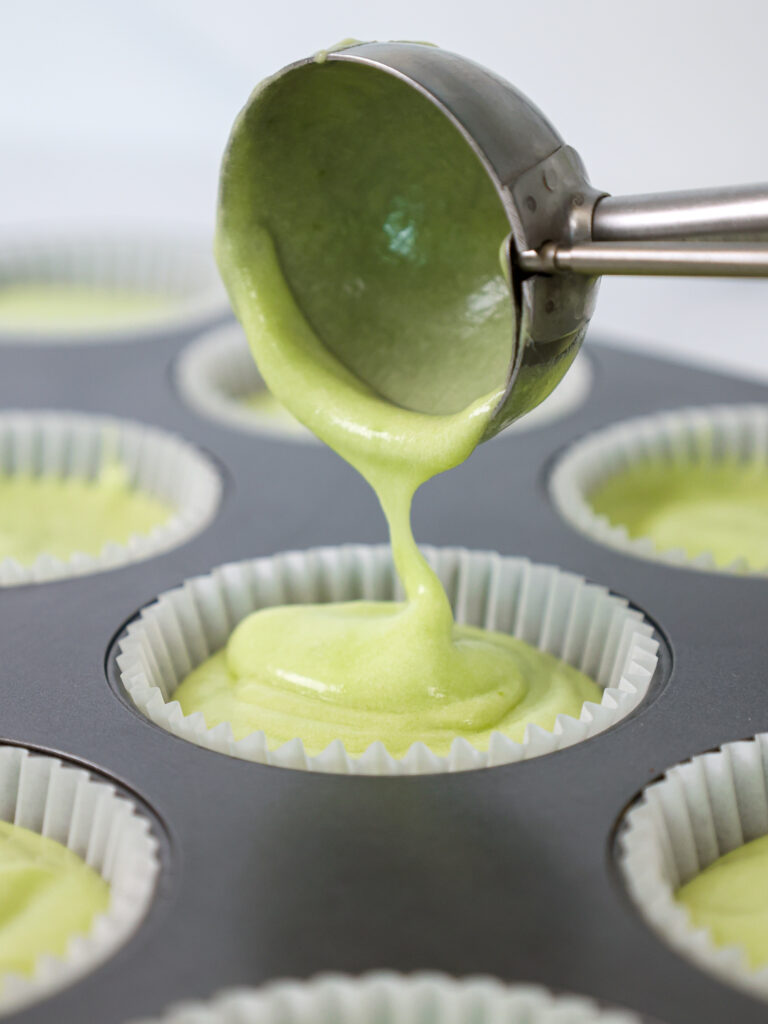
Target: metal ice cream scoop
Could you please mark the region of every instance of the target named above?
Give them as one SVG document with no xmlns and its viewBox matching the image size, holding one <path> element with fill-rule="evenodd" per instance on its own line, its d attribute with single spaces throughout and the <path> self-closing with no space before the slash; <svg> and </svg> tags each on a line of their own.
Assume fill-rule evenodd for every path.
<svg viewBox="0 0 768 1024">
<path fill-rule="evenodd" d="M 768 272 L 768 227 L 768 184 L 656 195 L 614 197 L 589 185 L 581 159 L 530 101 L 504 80 L 465 58 L 429 45 L 393 42 L 356 44 L 323 54 L 325 62 L 351 62 L 364 69 L 391 75 L 418 91 L 450 120 L 477 155 L 500 196 L 510 227 L 506 252 L 516 323 L 506 390 L 486 433 L 491 436 L 542 401 L 560 381 L 581 345 L 594 307 L 598 277 L 605 274 L 763 277 Z M 317 57 L 287 67 L 272 82 L 288 73 L 297 74 Z"/>
</svg>

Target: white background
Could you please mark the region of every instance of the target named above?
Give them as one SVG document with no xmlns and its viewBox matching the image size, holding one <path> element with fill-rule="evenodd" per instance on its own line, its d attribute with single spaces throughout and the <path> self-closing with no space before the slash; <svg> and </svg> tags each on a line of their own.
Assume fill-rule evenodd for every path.
<svg viewBox="0 0 768 1024">
<path fill-rule="evenodd" d="M 258 80 L 289 62 L 346 37 L 428 39 L 492 67 L 529 95 L 584 157 L 593 183 L 614 194 L 768 180 L 768 2 L 764 0 L 528 0 L 293 0 L 0 0 L 0 228 L 91 226 L 212 226 L 218 162 L 234 115 Z M 604 280 L 594 328 L 656 351 L 730 367 L 768 380 L 768 282 Z"/>
</svg>

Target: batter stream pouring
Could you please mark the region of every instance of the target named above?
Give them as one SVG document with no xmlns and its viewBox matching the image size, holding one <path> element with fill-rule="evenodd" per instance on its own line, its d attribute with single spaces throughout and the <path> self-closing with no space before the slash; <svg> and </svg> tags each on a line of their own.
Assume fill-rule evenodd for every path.
<svg viewBox="0 0 768 1024">
<path fill-rule="evenodd" d="M 581 672 L 511 636 L 456 625 L 442 586 L 417 549 L 410 527 L 410 502 L 421 483 L 465 460 L 476 445 L 546 397 L 572 363 L 588 323 L 595 283 L 593 277 L 521 276 L 511 257 L 530 232 L 516 206 L 513 184 L 543 162 L 537 176 L 554 198 L 522 204 L 549 226 L 558 220 L 562 187 L 578 178 L 580 202 L 570 208 L 592 210 L 598 195 L 586 185 L 578 160 L 535 109 L 505 83 L 462 59 L 421 44 L 371 44 L 349 48 L 291 67 L 258 88 L 235 124 L 222 170 L 217 245 L 219 267 L 268 388 L 292 414 L 357 469 L 374 488 L 387 518 L 395 563 L 406 594 L 406 602 L 277 607 L 259 611 L 241 622 L 224 648 L 192 672 L 174 693 L 185 713 L 203 710 L 208 727 L 228 720 L 237 739 L 263 728 L 272 747 L 298 736 L 313 753 L 340 737 L 353 755 L 380 739 L 395 756 L 419 739 L 441 754 L 459 734 L 483 750 L 495 729 L 519 740 L 530 722 L 551 730 L 558 714 L 578 715 L 585 700 L 600 700 L 600 689 Z M 470 137 L 456 108 L 487 122 L 480 143 Z M 509 136 L 509 110 L 515 111 L 523 142 Z M 509 172 L 503 186 L 497 170 L 503 159 Z"/>
<path fill-rule="evenodd" d="M 515 638 L 470 627 L 456 627 L 445 592 L 415 544 L 410 525 L 410 507 L 414 491 L 429 478 L 464 461 L 479 441 L 502 389 L 489 392 L 457 412 L 421 413 L 393 404 L 352 373 L 320 341 L 296 303 L 282 271 L 269 230 L 254 224 L 233 239 L 222 228 L 218 259 L 265 382 L 297 418 L 353 465 L 374 488 L 387 518 L 396 567 L 408 598 L 404 603 L 366 602 L 270 608 L 252 614 L 237 627 L 226 647 L 193 671 L 174 693 L 185 714 L 202 711 L 209 726 L 230 721 L 236 739 L 262 729 L 273 747 L 299 736 L 309 753 L 318 753 L 339 737 L 350 754 L 359 755 L 379 739 L 397 757 L 418 740 L 444 755 L 459 734 L 483 749 L 495 729 L 521 740 L 528 721 L 550 729 L 560 712 L 577 716 L 585 700 L 600 700 L 599 687 L 577 670 Z"/>
</svg>

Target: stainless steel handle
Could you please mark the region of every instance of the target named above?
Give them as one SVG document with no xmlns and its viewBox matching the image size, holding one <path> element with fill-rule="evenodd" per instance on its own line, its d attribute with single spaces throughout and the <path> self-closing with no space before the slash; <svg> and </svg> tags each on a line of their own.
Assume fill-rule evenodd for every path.
<svg viewBox="0 0 768 1024">
<path fill-rule="evenodd" d="M 597 242 L 615 242 L 702 239 L 706 238 L 730 240 L 768 238 L 768 183 L 709 189 L 622 197 L 604 196 L 595 205 L 592 222 L 592 238 Z"/>
<path fill-rule="evenodd" d="M 666 242 L 590 242 L 562 246 L 548 242 L 538 250 L 531 250 L 519 253 L 516 264 L 525 272 L 549 274 L 568 272 L 587 276 L 614 275 L 744 277 L 768 277 L 768 243 L 726 242 L 713 241 L 704 243 L 684 242 L 674 244 Z"/>
<path fill-rule="evenodd" d="M 592 212 L 590 241 L 548 242 L 539 249 L 520 253 L 516 263 L 527 273 L 559 274 L 569 272 L 587 276 L 624 275 L 740 277 L 768 277 L 768 185 L 763 183 L 714 189 L 621 197 L 605 196 L 598 198 Z"/>
</svg>

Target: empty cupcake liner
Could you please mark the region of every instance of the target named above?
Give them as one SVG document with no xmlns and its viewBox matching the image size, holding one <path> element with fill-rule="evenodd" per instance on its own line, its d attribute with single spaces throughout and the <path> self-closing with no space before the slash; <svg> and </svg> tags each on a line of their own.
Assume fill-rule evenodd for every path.
<svg viewBox="0 0 768 1024">
<path fill-rule="evenodd" d="M 723 980 L 768 999 L 768 967 L 757 970 L 751 968 L 741 947 L 716 947 L 708 930 L 694 927 L 686 908 L 675 900 L 676 890 L 721 856 L 743 844 L 768 833 L 768 734 L 761 734 L 750 740 L 728 743 L 718 751 L 702 754 L 669 770 L 662 780 L 649 786 L 626 814 L 619 836 L 619 862 L 629 893 L 649 925 L 682 955 Z"/>
<path fill-rule="evenodd" d="M 585 702 L 579 719 L 560 714 L 552 732 L 530 725 L 521 744 L 496 731 L 486 752 L 478 750 L 463 738 L 455 738 L 448 756 L 438 756 L 422 743 L 415 743 L 401 759 L 391 756 L 382 743 L 373 743 L 361 757 L 351 757 L 338 739 L 317 755 L 307 755 L 300 737 L 270 751 L 263 731 L 236 741 L 227 722 L 209 730 L 201 713 L 185 716 L 171 694 L 188 673 L 224 645 L 238 622 L 259 608 L 289 603 L 402 599 L 388 546 L 344 546 L 291 553 L 226 565 L 163 594 L 131 623 L 118 643 L 117 663 L 123 687 L 137 708 L 159 727 L 200 746 L 246 760 L 297 769 L 346 774 L 393 775 L 459 771 L 504 764 L 546 754 L 590 738 L 627 716 L 646 695 L 657 665 L 658 644 L 649 623 L 623 599 L 573 574 L 518 558 L 454 549 L 422 549 L 445 587 L 458 621 L 512 634 L 584 671 L 605 690 L 600 704 Z"/>
<path fill-rule="evenodd" d="M 4 974 L 0 988 L 0 1012 L 2 1016 L 47 996 L 84 975 L 115 952 L 135 932 L 150 906 L 159 872 L 158 844 L 153 834 L 149 818 L 113 786 L 82 769 L 68 765 L 54 757 L 30 752 L 22 747 L 0 744 L 0 819 L 25 828 L 64 844 L 110 883 L 110 907 L 96 918 L 88 933 L 71 937 L 65 956 L 40 955 L 33 975 Z"/>
<path fill-rule="evenodd" d="M 738 560 L 725 567 L 717 566 L 711 552 L 703 552 L 692 559 L 683 549 L 658 550 L 650 538 L 630 538 L 625 528 L 594 512 L 588 496 L 603 481 L 639 462 L 655 458 L 692 461 L 733 458 L 768 460 L 768 405 L 741 405 L 688 408 L 624 421 L 588 436 L 570 447 L 556 464 L 551 477 L 550 492 L 557 510 L 568 523 L 597 542 L 641 558 L 694 569 L 739 574 L 767 574 L 768 566 L 760 570 L 749 569 L 744 560 Z"/>
<path fill-rule="evenodd" d="M 579 996 L 555 996 L 542 987 L 529 985 L 506 985 L 490 977 L 453 978 L 436 972 L 403 975 L 379 970 L 356 978 L 337 974 L 321 975 L 308 981 L 279 981 L 258 989 L 241 989 L 223 993 L 209 1003 L 191 1002 L 172 1007 L 160 1019 L 136 1021 L 132 1024 L 641 1024 L 639 1017 L 625 1011 L 601 1009 L 590 999 Z"/>
<path fill-rule="evenodd" d="M 221 494 L 221 480 L 212 462 L 193 446 L 168 432 L 127 420 L 62 412 L 0 412 L 0 474 L 95 479 L 106 459 L 115 459 L 126 467 L 131 485 L 171 505 L 176 510 L 169 520 L 145 535 L 135 535 L 125 544 L 108 542 L 97 556 L 75 552 L 66 561 L 44 552 L 31 565 L 23 565 L 9 557 L 0 562 L 0 586 L 45 582 L 103 571 L 148 558 L 180 545 L 207 526 L 217 510 Z"/>
<path fill-rule="evenodd" d="M 263 390 L 266 386 L 257 369 L 242 328 L 237 324 L 230 324 L 207 332 L 187 347 L 179 359 L 176 370 L 177 387 L 185 401 L 198 412 L 222 423 L 245 431 L 282 437 L 292 440 L 317 442 L 315 438 L 304 426 L 288 417 L 280 419 L 248 407 L 244 401 L 248 396 Z M 552 394 L 538 407 L 506 429 L 501 437 L 547 425 L 571 413 L 585 401 L 591 387 L 592 371 L 587 357 L 581 355 Z"/>
<path fill-rule="evenodd" d="M 116 322 L 75 325 L 0 326 L 0 343 L 102 341 L 147 336 L 170 329 L 202 327 L 227 314 L 229 305 L 214 262 L 211 240 L 199 237 L 81 234 L 72 236 L 5 238 L 0 245 L 0 286 L 26 283 L 89 286 L 143 291 L 171 299 L 168 308 L 147 311 Z"/>
</svg>

